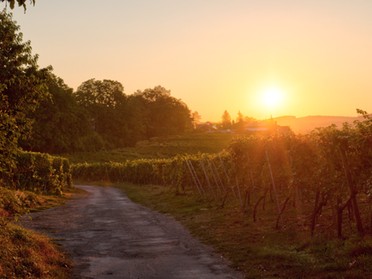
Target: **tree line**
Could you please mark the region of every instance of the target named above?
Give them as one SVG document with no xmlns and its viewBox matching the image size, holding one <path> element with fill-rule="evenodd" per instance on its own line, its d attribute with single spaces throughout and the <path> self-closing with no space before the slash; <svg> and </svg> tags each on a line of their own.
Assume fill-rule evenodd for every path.
<svg viewBox="0 0 372 279">
<path fill-rule="evenodd" d="M 24 41 L 20 28 L 13 19 L 11 14 L 3 10 L 0 14 L 0 184 L 4 184 L 15 169 L 17 164 L 17 157 L 21 150 L 56 154 L 116 148 L 133 145 L 138 141 L 153 137 L 180 134 L 192 128 L 191 114 L 189 109 L 185 103 L 171 95 L 170 91 L 161 86 L 138 91 L 130 95 L 125 94 L 123 85 L 119 81 L 90 79 L 82 83 L 75 91 L 66 84 L 63 79 L 55 75 L 51 66 L 42 68 L 38 64 L 38 56 L 33 54 L 30 41 Z"/>
<path fill-rule="evenodd" d="M 125 94 L 123 85 L 119 81 L 90 79 L 82 83 L 75 91 L 71 88 L 59 77 L 52 72 L 52 67 L 42 68 L 38 67 L 38 55 L 33 55 L 30 42 L 23 42 L 22 34 L 19 27 L 12 19 L 12 15 L 3 11 L 0 15 L 0 96 L 1 100 L 0 135 L 0 148 L 9 152 L 20 147 L 26 150 L 51 153 L 63 153 L 96 150 L 106 148 L 115 148 L 134 145 L 137 141 L 159 136 L 163 136 L 182 133 L 192 127 L 191 114 L 189 109 L 185 103 L 171 95 L 170 91 L 161 86 L 138 91 L 130 95 Z"/>
</svg>

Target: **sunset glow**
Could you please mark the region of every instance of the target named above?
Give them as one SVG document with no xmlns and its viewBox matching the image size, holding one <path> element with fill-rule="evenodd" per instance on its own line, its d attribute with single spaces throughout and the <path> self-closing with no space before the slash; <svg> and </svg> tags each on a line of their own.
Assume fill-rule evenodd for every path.
<svg viewBox="0 0 372 279">
<path fill-rule="evenodd" d="M 275 86 L 271 86 L 264 89 L 261 94 L 261 101 L 264 107 L 269 109 L 273 109 L 278 107 L 282 104 L 284 96 L 283 90 L 280 88 Z"/>
<path fill-rule="evenodd" d="M 264 119 L 274 108 L 277 114 L 301 116 L 312 115 L 333 115 L 356 116 L 356 107 L 372 112 L 372 56 L 370 52 L 372 48 L 372 1 L 279 1 L 275 0 L 261 1 L 184 0 L 138 1 L 119 1 L 114 5 L 102 5 L 101 1 L 78 2 L 52 1 L 38 1 L 36 6 L 24 13 L 23 9 L 14 10 L 15 18 L 20 25 L 26 40 L 31 40 L 33 51 L 39 55 L 41 66 L 52 65 L 56 74 L 65 80 L 68 85 L 76 89 L 81 83 L 91 78 L 117 80 L 123 84 L 126 94 L 160 85 L 170 90 L 172 95 L 184 101 L 192 111 L 197 111 L 202 117 L 202 121 L 219 121 L 225 108 L 233 116 L 240 111 L 245 115 Z M 270 90 L 275 92 L 263 94 L 263 99 L 257 103 L 256 94 L 272 86 L 280 88 Z M 288 94 L 286 87 L 292 87 L 291 96 L 279 96 Z M 271 79 L 279 83 L 271 85 Z"/>
</svg>

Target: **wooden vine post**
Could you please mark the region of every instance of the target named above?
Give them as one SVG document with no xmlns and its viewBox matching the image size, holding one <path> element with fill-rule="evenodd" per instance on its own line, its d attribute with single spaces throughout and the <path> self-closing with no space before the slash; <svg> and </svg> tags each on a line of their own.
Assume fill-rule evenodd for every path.
<svg viewBox="0 0 372 279">
<path fill-rule="evenodd" d="M 265 153 L 268 166 L 271 180 L 274 194 L 275 195 L 275 199 L 277 207 L 278 214 L 281 210 L 280 209 L 279 200 L 276 188 L 276 186 L 275 182 L 271 165 L 269 157 L 267 150 L 265 150 Z"/>
</svg>

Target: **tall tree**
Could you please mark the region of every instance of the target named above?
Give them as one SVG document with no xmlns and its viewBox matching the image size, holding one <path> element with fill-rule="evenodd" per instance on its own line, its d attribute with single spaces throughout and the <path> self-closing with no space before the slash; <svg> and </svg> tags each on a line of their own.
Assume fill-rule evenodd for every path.
<svg viewBox="0 0 372 279">
<path fill-rule="evenodd" d="M 45 84 L 48 75 L 52 67 L 40 69 L 37 64 L 38 55 L 32 55 L 31 41 L 23 42 L 23 34 L 19 31 L 19 27 L 12 19 L 12 15 L 2 11 L 0 15 L 0 83 L 3 89 L 1 92 L 4 102 L 8 103 L 8 113 L 17 119 L 17 124 L 21 132 L 25 132 L 29 126 L 31 119 L 26 117 L 38 107 L 40 100 L 48 96 Z"/>
<path fill-rule="evenodd" d="M 75 95 L 78 103 L 87 110 L 93 129 L 112 147 L 116 147 L 125 145 L 126 129 L 126 120 L 123 114 L 127 98 L 124 92 L 124 88 L 120 82 L 111 80 L 99 80 L 91 79 L 84 82 L 79 86 Z"/>
<path fill-rule="evenodd" d="M 32 55 L 30 41 L 23 42 L 23 37 L 19 27 L 12 19 L 12 15 L 2 11 L 0 14 L 0 109 L 1 115 L 0 120 L 0 180 L 4 180 L 1 174 L 9 172 L 13 163 L 12 158 L 16 151 L 19 139 L 27 135 L 32 124 L 32 120 L 29 116 L 38 106 L 41 100 L 47 96 L 45 84 L 45 80 L 50 68 L 40 69 L 37 64 L 37 55 Z"/>
<path fill-rule="evenodd" d="M 244 115 L 239 111 L 237 115 L 236 122 L 237 123 L 243 123 L 244 121 Z"/>
<path fill-rule="evenodd" d="M 231 128 L 232 123 L 231 121 L 231 117 L 227 110 L 225 110 L 222 116 L 222 128 L 227 129 Z"/>
<path fill-rule="evenodd" d="M 193 127 L 195 130 L 200 123 L 202 117 L 201 116 L 197 111 L 194 111 L 192 114 L 192 121 Z"/>
<path fill-rule="evenodd" d="M 237 117 L 233 128 L 238 131 L 240 131 L 240 132 L 244 130 L 245 120 L 245 118 L 243 114 L 239 111 L 237 115 Z"/>
</svg>

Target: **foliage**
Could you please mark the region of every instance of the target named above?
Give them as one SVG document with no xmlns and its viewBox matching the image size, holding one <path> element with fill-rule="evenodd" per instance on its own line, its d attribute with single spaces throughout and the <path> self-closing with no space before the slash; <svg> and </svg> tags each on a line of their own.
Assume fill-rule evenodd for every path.
<svg viewBox="0 0 372 279">
<path fill-rule="evenodd" d="M 274 134 L 267 136 L 252 135 L 234 140 L 227 151 L 217 154 L 180 155 L 166 159 L 154 159 L 127 161 L 123 163 L 115 163 L 111 162 L 91 164 L 77 164 L 73 166 L 73 176 L 78 179 L 95 181 L 104 180 L 115 182 L 127 182 L 142 184 L 170 185 L 178 193 L 192 192 L 203 199 L 217 201 L 222 208 L 228 203 L 238 204 L 243 211 L 250 214 L 253 222 L 268 222 L 278 230 L 290 230 L 305 229 L 312 237 L 316 234 L 340 238 L 357 234 L 364 236 L 367 230 L 372 231 L 371 184 L 372 179 L 371 132 L 371 119 L 365 112 L 365 120 L 356 122 L 352 126 L 346 125 L 340 130 L 332 126 L 318 130 L 306 136 L 297 136 L 293 134 Z M 269 211 L 274 218 L 262 221 L 262 211 Z"/>
<path fill-rule="evenodd" d="M 39 200 L 35 193 L 29 192 L 15 191 L 0 187 L 0 229 L 11 221 L 17 218 L 19 215 L 27 213 L 29 209 L 34 207 L 39 204 Z"/>
<path fill-rule="evenodd" d="M 0 185 L 6 183 L 10 180 L 9 174 L 11 170 L 15 165 L 15 156 L 17 152 L 18 146 L 18 138 L 20 137 L 20 133 L 17 128 L 16 119 L 10 115 L 9 110 L 8 112 L 6 97 L 1 95 L 0 98 L 3 100 L 0 100 Z"/>
<path fill-rule="evenodd" d="M 79 103 L 88 109 L 92 116 L 99 110 L 103 108 L 113 108 L 117 107 L 121 103 L 125 101 L 124 88 L 119 82 L 110 80 L 105 80 L 101 81 L 93 79 L 91 79 L 82 83 L 78 88 L 76 94 L 76 98 Z"/>
<path fill-rule="evenodd" d="M 168 135 L 181 134 L 192 127 L 191 113 L 186 104 L 170 95 L 171 92 L 160 86 L 157 86 L 152 89 L 146 89 L 143 91 L 138 91 L 134 94 L 141 98 L 147 113 L 146 118 L 146 134 L 148 138 L 159 136 L 164 136 Z"/>
<path fill-rule="evenodd" d="M 123 86 L 119 82 L 111 80 L 99 80 L 91 79 L 82 83 L 74 93 L 62 80 L 51 73 L 51 67 L 40 70 L 37 63 L 38 57 L 32 54 L 30 41 L 24 42 L 18 26 L 12 19 L 12 15 L 8 14 L 4 10 L 0 15 L 0 127 L 0 179 L 4 181 L 8 179 L 6 176 L 14 165 L 14 156 L 19 146 L 26 150 L 33 151 L 49 152 L 55 154 L 82 151 L 93 151 L 130 146 L 141 140 L 160 135 L 163 136 L 183 133 L 191 128 L 190 111 L 183 102 L 171 96 L 169 91 L 159 86 L 152 89 L 146 89 L 130 96 L 125 95 Z M 18 3 L 24 5 L 24 1 Z"/>
<path fill-rule="evenodd" d="M 21 146 L 27 150 L 57 154 L 68 152 L 85 151 L 89 150 L 92 151 L 101 149 L 103 145 L 102 140 L 91 129 L 89 119 L 85 109 L 78 105 L 73 94 L 73 90 L 66 85 L 62 79 L 50 73 L 46 82 L 47 88 L 50 98 L 46 98 L 41 101 L 39 106 L 31 116 L 34 120 L 30 136 L 26 141 L 21 141 Z"/>
<path fill-rule="evenodd" d="M 47 76 L 50 68 L 39 69 L 37 62 L 38 56 L 32 55 L 30 41 L 23 42 L 23 35 L 19 32 L 19 28 L 13 20 L 11 15 L 4 11 L 0 13 L 0 36 L 1 40 L 0 47 L 0 79 L 2 102 L 3 104 L 2 109 L 15 119 L 18 129 L 24 134 L 29 130 L 31 121 L 28 117 L 28 114 L 33 112 L 38 107 L 40 100 L 47 97 L 45 82 Z"/>
<path fill-rule="evenodd" d="M 22 6 L 26 11 L 26 4 L 27 0 L 0 0 L 2 2 L 10 3 L 9 4 L 11 9 L 15 9 L 14 8 L 16 2 L 20 8 Z M 35 0 L 30 0 L 29 2 L 30 4 L 35 5 Z"/>
<path fill-rule="evenodd" d="M 181 134 L 191 128 L 191 123 L 190 112 L 186 105 L 181 101 L 171 96 L 169 91 L 162 87 L 158 86 L 153 89 L 147 89 L 142 92 L 138 91 L 134 94 L 129 96 L 125 95 L 123 86 L 118 81 L 106 80 L 101 81 L 92 79 L 82 83 L 74 95 L 78 104 L 85 109 L 93 129 L 105 142 L 108 149 L 134 145 L 137 141 L 150 138 L 156 136 L 164 136 L 168 135 Z"/>
<path fill-rule="evenodd" d="M 54 157 L 47 154 L 28 152 L 21 152 L 17 154 L 17 164 L 13 179 L 14 183 L 13 188 L 18 189 L 27 190 L 35 192 L 44 193 L 61 194 L 66 188 L 70 188 L 72 186 L 72 182 L 69 163 L 67 159 L 59 157 Z"/>
<path fill-rule="evenodd" d="M 32 55 L 31 50 L 30 42 L 23 42 L 22 33 L 19 32 L 19 27 L 12 19 L 12 15 L 2 11 L 0 14 L 0 110 L 0 184 L 8 183 L 10 178 L 9 174 L 15 165 L 15 156 L 17 152 L 19 140 L 28 136 L 32 123 L 32 119 L 28 116 L 38 107 L 41 99 L 46 98 L 46 93 L 44 85 L 45 78 L 50 69 L 39 69 L 37 63 L 37 56 Z"/>
</svg>

